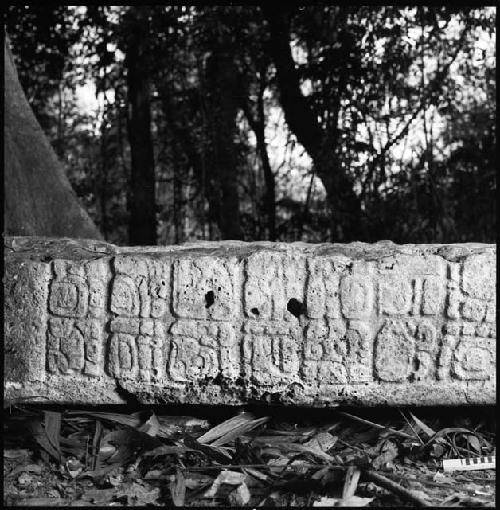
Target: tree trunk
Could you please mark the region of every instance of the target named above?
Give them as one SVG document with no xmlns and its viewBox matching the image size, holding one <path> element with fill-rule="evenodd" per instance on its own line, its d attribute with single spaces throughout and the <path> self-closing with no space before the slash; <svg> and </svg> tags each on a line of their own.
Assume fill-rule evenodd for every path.
<svg viewBox="0 0 500 510">
<path fill-rule="evenodd" d="M 99 197 L 100 213 L 100 226 L 104 239 L 108 240 L 108 224 L 107 209 L 108 187 L 108 169 L 107 150 L 106 146 L 107 140 L 107 114 L 108 104 L 105 98 L 103 109 L 100 136 L 100 160 L 101 174 L 95 179 L 96 185 L 96 198 Z"/>
<path fill-rule="evenodd" d="M 4 212 L 5 216 L 4 233 L 8 235 L 22 235 L 103 239 L 93 221 L 79 203 L 60 162 L 36 119 L 21 87 L 6 37 L 4 44 L 4 172 L 5 195 Z"/>
<path fill-rule="evenodd" d="M 317 174 L 320 178 L 325 188 L 328 202 L 331 210 L 330 229 L 332 242 L 349 242 L 362 240 L 362 219 L 360 201 L 353 189 L 353 181 L 341 171 L 338 165 L 335 164 L 335 157 L 325 161 L 316 162 L 313 158 Z"/>
<path fill-rule="evenodd" d="M 184 231 L 181 224 L 182 212 L 182 204 L 183 200 L 182 193 L 182 183 L 179 170 L 179 155 L 177 149 L 176 141 L 173 141 L 172 145 L 173 161 L 173 211 L 174 233 L 174 240 L 175 244 L 179 244 L 181 241 L 181 230 Z M 182 232 L 182 237 L 184 237 L 184 232 Z"/>
<path fill-rule="evenodd" d="M 264 131 L 263 127 L 261 131 L 262 135 L 257 135 L 257 144 L 263 167 L 265 185 L 266 189 L 264 200 L 267 222 L 267 226 L 269 233 L 269 241 L 276 241 L 276 202 L 275 179 L 270 163 L 264 136 L 263 137 Z"/>
<path fill-rule="evenodd" d="M 273 7 L 265 6 L 263 10 L 270 28 L 270 50 L 275 64 L 278 88 L 280 95 L 280 100 L 288 126 L 308 153 L 313 161 L 316 175 L 320 178 L 324 186 L 331 211 L 331 241 L 347 241 L 358 240 L 361 230 L 362 217 L 360 200 L 354 192 L 352 178 L 336 161 L 335 148 L 336 133 L 327 133 L 319 123 L 314 112 L 301 92 L 300 83 L 290 48 L 289 35 L 289 26 L 284 13 Z"/>
<path fill-rule="evenodd" d="M 242 100 L 242 107 L 251 129 L 253 130 L 256 138 L 256 144 L 258 153 L 261 160 L 264 176 L 265 187 L 264 206 L 269 241 L 276 241 L 276 190 L 275 177 L 271 167 L 265 139 L 265 121 L 264 98 L 265 84 L 261 82 L 257 100 L 257 116 L 253 115 L 251 108 L 246 99 Z"/>
<path fill-rule="evenodd" d="M 144 61 L 147 55 L 146 39 L 148 34 L 147 11 L 139 7 L 135 7 L 130 10 L 131 24 L 125 62 L 127 73 L 128 101 L 129 105 L 127 121 L 127 125 L 131 154 L 130 198 L 129 241 L 130 245 L 153 245 L 157 244 L 154 155 L 151 128 L 150 97 L 150 85 L 147 66 Z"/>
<path fill-rule="evenodd" d="M 209 60 L 206 70 L 206 80 L 209 90 L 209 97 L 208 101 L 211 121 L 213 146 L 215 160 L 213 165 L 211 178 L 219 195 L 220 209 L 217 220 L 221 233 L 222 239 L 242 239 L 242 234 L 240 222 L 239 199 L 237 181 L 237 159 L 235 151 L 236 119 L 238 108 L 238 100 L 239 86 L 237 76 L 237 71 L 231 52 L 226 48 L 220 47 L 215 49 Z"/>
<path fill-rule="evenodd" d="M 173 138 L 186 157 L 200 188 L 201 192 L 200 223 L 203 230 L 202 238 L 205 239 L 205 199 L 208 203 L 209 207 L 208 223 L 211 232 L 210 223 L 219 219 L 220 201 L 215 195 L 214 184 L 210 179 L 207 183 L 206 181 L 205 157 L 203 145 L 204 141 L 198 144 L 190 124 L 193 114 L 190 107 L 186 112 L 182 105 L 177 104 L 172 94 L 172 91 L 165 87 L 162 92 L 162 105 L 164 114 Z M 205 106 L 196 104 L 193 109 L 202 108 Z M 209 177 L 213 176 L 214 172 L 209 172 Z M 209 238 L 212 238 L 210 233 Z"/>
</svg>

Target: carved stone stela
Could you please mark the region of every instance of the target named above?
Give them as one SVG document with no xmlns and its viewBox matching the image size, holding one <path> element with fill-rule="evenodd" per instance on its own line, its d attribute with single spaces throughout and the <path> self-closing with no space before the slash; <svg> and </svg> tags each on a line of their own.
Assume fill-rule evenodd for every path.
<svg viewBox="0 0 500 510">
<path fill-rule="evenodd" d="M 496 249 L 490 245 L 397 245 L 393 244 L 311 245 L 206 243 L 192 246 L 137 250 L 86 241 L 48 240 L 33 238 L 8 238 L 5 256 L 6 394 L 27 394 L 34 388 L 44 388 L 50 400 L 91 400 L 94 384 L 98 401 L 106 401 L 105 390 L 118 384 L 165 401 L 244 401 L 288 393 L 284 402 L 317 405 L 346 401 L 370 404 L 404 402 L 399 394 L 407 392 L 407 403 L 485 403 L 494 398 L 496 359 Z M 20 363 L 27 369 L 17 370 L 8 364 Z"/>
</svg>

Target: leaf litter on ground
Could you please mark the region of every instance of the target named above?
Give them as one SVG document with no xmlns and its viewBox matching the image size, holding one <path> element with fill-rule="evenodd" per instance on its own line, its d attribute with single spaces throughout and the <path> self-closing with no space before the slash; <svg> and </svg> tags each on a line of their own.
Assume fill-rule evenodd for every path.
<svg viewBox="0 0 500 510">
<path fill-rule="evenodd" d="M 494 453 L 495 429 L 475 417 L 456 419 L 454 423 L 438 418 L 429 424 L 414 411 L 400 411 L 402 418 L 381 418 L 336 411 L 337 420 L 316 423 L 303 417 L 292 419 L 256 415 L 245 410 L 219 423 L 210 419 L 159 415 L 149 410 L 131 413 L 73 410 L 62 412 L 15 405 L 7 431 L 4 461 L 7 465 L 7 495 L 3 502 L 31 505 L 50 494 L 55 506 L 64 501 L 70 504 L 143 505 L 243 505 L 378 506 L 390 500 L 397 505 L 436 506 L 447 500 L 452 505 L 494 504 L 494 472 L 484 473 L 480 481 L 467 476 L 457 484 L 458 474 L 443 475 L 440 470 L 440 459 L 486 455 Z M 30 436 L 20 433 L 19 423 Z"/>
</svg>

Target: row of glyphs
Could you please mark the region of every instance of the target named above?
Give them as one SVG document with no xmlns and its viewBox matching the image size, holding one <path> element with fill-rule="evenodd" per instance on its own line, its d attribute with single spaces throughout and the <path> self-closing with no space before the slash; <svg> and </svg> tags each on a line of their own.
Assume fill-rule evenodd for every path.
<svg viewBox="0 0 500 510">
<path fill-rule="evenodd" d="M 293 321 L 295 317 L 288 312 L 287 306 L 291 299 L 303 304 L 302 311 L 309 319 L 338 318 L 367 320 L 375 316 L 441 316 L 475 322 L 495 320 L 495 274 L 491 259 L 476 261 L 481 255 L 463 264 L 449 263 L 447 279 L 445 263 L 439 258 L 420 269 L 411 259 L 399 269 L 391 267 L 389 272 L 371 262 L 355 262 L 350 264 L 330 258 L 293 258 L 265 252 L 252 255 L 243 265 L 245 279 L 242 275 L 242 264 L 233 259 L 203 258 L 166 261 L 127 256 L 115 257 L 112 263 L 113 274 L 108 261 L 98 260 L 83 264 L 67 261 L 53 261 L 55 277 L 50 286 L 49 311 L 56 316 L 79 318 L 104 316 L 108 311 L 119 316 L 147 318 L 178 318 L 227 321 L 240 319 L 240 315 L 257 320 Z"/>
<path fill-rule="evenodd" d="M 182 383 L 220 376 L 230 378 L 247 377 L 262 385 L 298 382 L 309 384 L 356 384 L 374 381 L 399 382 L 417 380 L 483 380 L 494 376 L 495 350 L 495 268 L 491 258 L 472 257 L 461 263 L 449 263 L 436 256 L 421 257 L 401 255 L 381 261 L 353 261 L 343 257 L 298 257 L 276 252 L 260 251 L 244 259 L 201 256 L 175 259 L 125 255 L 83 262 L 55 260 L 52 265 L 54 277 L 49 286 L 47 342 L 47 368 L 51 373 L 66 374 L 105 375 L 154 383 Z"/>
<path fill-rule="evenodd" d="M 471 328 L 444 328 L 443 335 L 430 320 L 386 320 L 375 336 L 363 321 L 348 321 L 347 328 L 343 320 L 311 321 L 304 329 L 287 323 L 275 324 L 247 321 L 241 327 L 221 322 L 178 320 L 166 327 L 162 321 L 154 319 L 112 320 L 110 336 L 106 335 L 104 323 L 97 320 L 85 323 L 71 319 L 52 318 L 49 323 L 48 366 L 49 372 L 62 374 L 77 373 L 97 376 L 105 373 L 113 377 L 157 383 L 180 383 L 220 377 L 234 379 L 245 376 L 262 386 L 298 382 L 312 385 L 325 384 L 356 384 L 373 381 L 395 382 L 444 379 L 484 380 L 494 376 L 496 331 L 493 326 L 485 328 L 484 323 Z"/>
<path fill-rule="evenodd" d="M 101 259 L 84 264 L 68 261 L 53 261 L 55 277 L 50 286 L 49 311 L 56 316 L 77 318 L 98 317 L 110 312 L 119 316 L 162 319 L 176 318 L 229 321 L 239 319 L 242 315 L 255 320 L 290 321 L 296 320 L 286 307 L 292 300 L 302 303 L 302 313 L 309 319 L 338 318 L 367 320 L 376 316 L 446 316 L 452 319 L 493 322 L 495 310 L 491 263 L 485 263 L 481 271 L 466 260 L 462 268 L 457 264 L 449 264 L 447 278 L 445 262 L 437 256 L 421 268 L 415 262 L 419 257 L 408 257 L 404 265 L 399 259 L 396 267 L 362 261 L 345 261 L 341 258 L 318 257 L 306 259 L 259 251 L 241 262 L 234 258 L 201 257 L 194 259 L 148 259 L 130 256 L 117 256 L 111 262 Z"/>
</svg>

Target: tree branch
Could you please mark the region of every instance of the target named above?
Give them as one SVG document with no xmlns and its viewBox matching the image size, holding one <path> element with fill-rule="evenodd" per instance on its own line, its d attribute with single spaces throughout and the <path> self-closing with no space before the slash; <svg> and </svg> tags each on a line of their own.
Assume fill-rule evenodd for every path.
<svg viewBox="0 0 500 510">
<path fill-rule="evenodd" d="M 297 73 L 291 51 L 289 37 L 289 21 L 281 9 L 266 5 L 261 8 L 270 28 L 270 49 L 276 68 L 276 74 L 280 96 L 280 100 L 284 111 L 287 124 L 310 155 L 313 160 L 320 157 L 323 135 L 323 131 L 313 111 L 307 102 L 301 91 L 299 77 Z"/>
<path fill-rule="evenodd" d="M 422 95 L 418 105 L 405 125 L 400 131 L 400 132 L 387 142 L 380 152 L 375 156 L 371 163 L 374 167 L 391 147 L 401 139 L 408 131 L 413 122 L 425 106 L 427 101 L 432 98 L 432 95 L 437 84 L 442 81 L 446 74 L 447 74 L 450 67 L 455 60 L 464 43 L 465 37 L 469 27 L 466 25 L 458 41 L 454 55 L 441 71 L 437 73 L 433 80 L 429 84 L 426 91 Z"/>
</svg>

